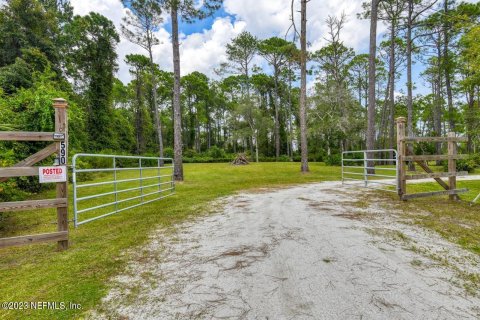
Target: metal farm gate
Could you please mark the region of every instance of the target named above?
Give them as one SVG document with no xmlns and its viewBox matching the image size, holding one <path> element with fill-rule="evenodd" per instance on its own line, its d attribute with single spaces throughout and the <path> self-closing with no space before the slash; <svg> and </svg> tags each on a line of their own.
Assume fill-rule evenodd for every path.
<svg viewBox="0 0 480 320">
<path fill-rule="evenodd" d="M 168 197 L 175 193 L 175 187 L 173 175 L 174 169 L 173 160 L 168 158 L 110 155 L 90 154 L 76 154 L 73 158 L 72 165 L 74 221 L 75 227 L 98 219 Z M 96 175 L 96 180 L 101 182 L 82 183 L 82 181 L 91 180 L 92 175 Z M 94 164 L 94 168 L 88 168 L 89 164 Z"/>
<path fill-rule="evenodd" d="M 396 150 L 392 149 L 381 149 L 379 150 L 346 151 L 342 153 L 342 184 L 349 182 L 359 183 L 365 187 L 397 193 L 399 188 L 398 171 L 398 154 Z"/>
</svg>

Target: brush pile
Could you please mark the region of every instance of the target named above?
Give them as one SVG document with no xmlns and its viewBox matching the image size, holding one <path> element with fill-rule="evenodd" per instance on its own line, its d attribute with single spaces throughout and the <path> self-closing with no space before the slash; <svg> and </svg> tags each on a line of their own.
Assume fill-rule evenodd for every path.
<svg viewBox="0 0 480 320">
<path fill-rule="evenodd" d="M 249 160 L 248 162 L 246 155 L 242 153 L 243 154 L 238 154 L 236 158 L 230 163 L 233 165 L 247 165 L 249 164 Z"/>
</svg>

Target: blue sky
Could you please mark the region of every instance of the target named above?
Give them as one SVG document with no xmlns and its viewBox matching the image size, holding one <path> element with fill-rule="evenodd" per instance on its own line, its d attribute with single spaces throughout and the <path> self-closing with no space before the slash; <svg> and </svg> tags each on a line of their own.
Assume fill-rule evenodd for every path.
<svg viewBox="0 0 480 320">
<path fill-rule="evenodd" d="M 194 33 L 200 33 L 204 30 L 211 29 L 212 25 L 217 18 L 230 17 L 231 21 L 235 23 L 235 16 L 227 13 L 223 7 L 214 13 L 214 15 L 202 20 L 197 20 L 193 23 L 186 23 L 180 19 L 179 29 L 182 33 L 188 36 Z M 169 20 L 165 25 L 165 29 L 169 30 L 172 28 Z"/>
</svg>

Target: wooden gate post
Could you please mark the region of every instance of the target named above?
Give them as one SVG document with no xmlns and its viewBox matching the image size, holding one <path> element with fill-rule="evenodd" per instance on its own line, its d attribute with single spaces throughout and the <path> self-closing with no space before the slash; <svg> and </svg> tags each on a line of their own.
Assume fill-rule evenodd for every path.
<svg viewBox="0 0 480 320">
<path fill-rule="evenodd" d="M 403 195 L 406 194 L 406 179 L 405 175 L 406 175 L 404 159 L 406 155 L 405 131 L 406 118 L 404 117 L 400 117 L 396 119 L 397 129 L 397 147 L 398 157 L 397 162 L 398 170 L 397 175 L 398 173 L 398 184 L 399 188 L 398 190 L 398 194 L 401 199 Z"/>
<path fill-rule="evenodd" d="M 453 139 L 448 139 L 448 166 L 449 180 L 449 184 L 450 190 L 455 190 L 457 186 L 456 175 L 456 162 L 457 162 L 455 157 L 457 156 L 457 142 Z M 459 196 L 456 194 L 450 194 L 449 197 L 450 200 L 459 200 Z M 448 134 L 448 138 L 455 138 L 456 136 L 455 132 L 449 132 Z"/>
<path fill-rule="evenodd" d="M 64 133 L 64 140 L 58 141 L 56 144 L 56 148 L 58 159 L 58 165 L 67 166 L 68 162 L 68 154 L 67 150 L 68 144 L 68 131 L 67 110 L 68 106 L 67 101 L 61 98 L 53 99 L 53 106 L 55 109 L 55 133 Z M 57 207 L 57 229 L 59 232 L 64 231 L 68 232 L 68 201 L 66 207 Z M 56 194 L 57 198 L 68 198 L 68 194 L 67 190 L 68 186 L 68 174 L 67 177 L 67 181 L 58 183 L 56 185 Z M 68 236 L 66 240 L 58 241 L 58 250 L 64 250 L 68 249 Z"/>
</svg>

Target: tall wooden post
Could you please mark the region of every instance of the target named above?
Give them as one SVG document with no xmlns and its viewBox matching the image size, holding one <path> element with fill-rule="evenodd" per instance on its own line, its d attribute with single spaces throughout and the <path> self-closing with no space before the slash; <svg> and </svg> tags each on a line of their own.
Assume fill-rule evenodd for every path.
<svg viewBox="0 0 480 320">
<path fill-rule="evenodd" d="M 58 165 L 67 166 L 68 162 L 68 131 L 67 110 L 68 106 L 67 101 L 61 98 L 53 99 L 53 106 L 55 109 L 55 133 L 64 134 L 64 140 L 59 140 L 56 144 L 56 150 L 58 158 Z M 68 206 L 57 208 L 57 231 L 64 231 L 68 232 Z M 68 194 L 67 190 L 68 186 L 68 178 L 66 182 L 57 183 L 56 188 L 56 194 L 57 198 L 68 198 Z M 68 237 L 67 240 L 58 241 L 58 250 L 66 250 L 68 247 Z"/>
<path fill-rule="evenodd" d="M 457 162 L 455 157 L 457 154 L 457 142 L 453 139 L 449 139 L 451 138 L 455 138 L 456 136 L 455 132 L 449 132 L 448 135 L 448 156 L 449 156 L 448 160 L 449 182 L 450 190 L 455 190 L 457 186 L 456 175 L 456 162 Z M 456 194 L 450 194 L 449 196 L 450 200 L 459 200 L 459 196 Z"/>
<path fill-rule="evenodd" d="M 399 188 L 397 192 L 401 199 L 403 195 L 406 194 L 406 179 L 405 175 L 406 175 L 404 158 L 406 154 L 405 131 L 406 117 L 400 117 L 396 119 L 397 129 L 397 136 L 398 168 L 397 175 L 398 173 L 398 184 Z"/>
</svg>

